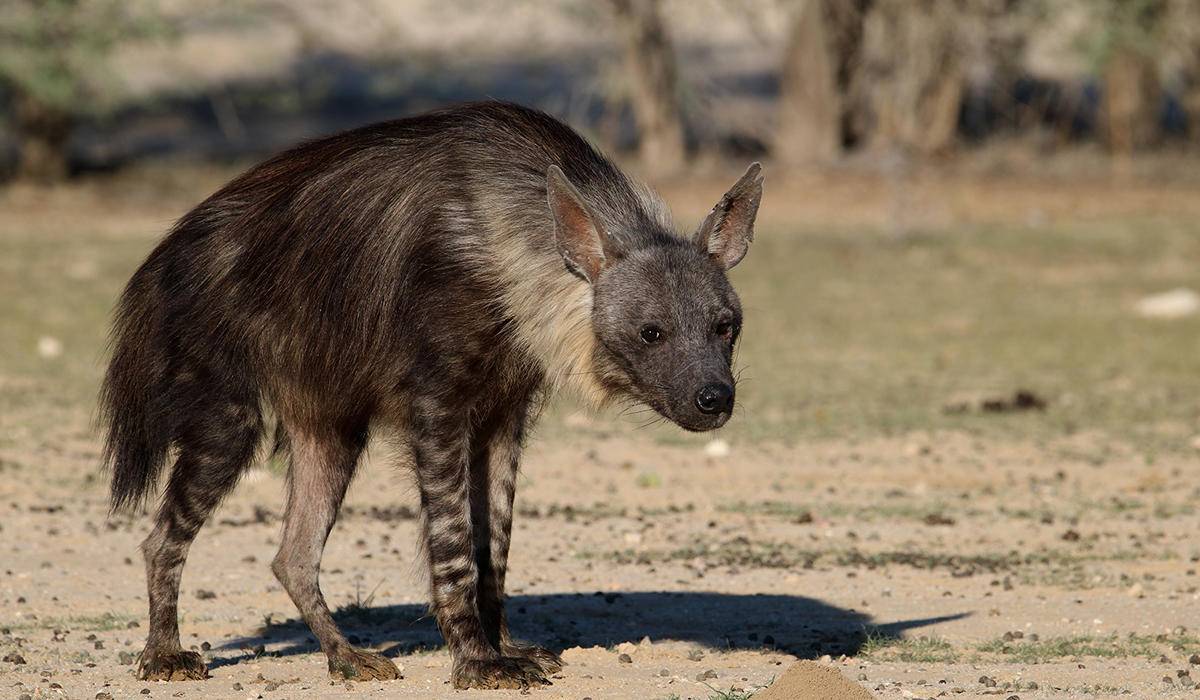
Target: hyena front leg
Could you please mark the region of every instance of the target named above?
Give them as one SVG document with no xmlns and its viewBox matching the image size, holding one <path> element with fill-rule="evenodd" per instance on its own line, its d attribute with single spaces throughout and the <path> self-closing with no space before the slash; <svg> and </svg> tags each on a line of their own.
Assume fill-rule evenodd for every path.
<svg viewBox="0 0 1200 700">
<path fill-rule="evenodd" d="M 289 431 L 292 454 L 288 478 L 288 497 L 282 542 L 272 565 L 272 569 L 316 637 L 327 657 L 331 678 L 362 681 L 399 679 L 401 675 L 395 665 L 383 656 L 354 648 L 340 631 L 332 617 L 319 586 L 319 569 L 324 547 L 365 443 L 366 433 L 364 429 L 341 435 L 333 433 L 318 436 L 300 431 Z"/>
<path fill-rule="evenodd" d="M 479 575 L 478 604 L 483 625 L 490 641 L 505 656 L 527 658 L 537 664 L 547 676 L 560 671 L 563 664 L 560 656 L 542 647 L 516 642 L 510 635 L 505 608 L 505 581 L 512 525 L 515 488 L 528 405 L 526 401 L 497 418 L 495 424 L 473 438 L 471 473 L 472 483 L 470 492 L 476 559 Z"/>
<path fill-rule="evenodd" d="M 470 459 L 468 419 L 459 412 L 441 411 L 436 417 L 426 410 L 413 436 L 412 443 L 424 516 L 425 547 L 429 560 L 431 603 L 437 622 L 453 657 L 452 681 L 455 688 L 519 688 L 548 683 L 542 669 L 527 658 L 503 656 L 488 637 L 480 616 L 478 589 L 479 573 L 475 554 L 470 502 Z"/>
</svg>

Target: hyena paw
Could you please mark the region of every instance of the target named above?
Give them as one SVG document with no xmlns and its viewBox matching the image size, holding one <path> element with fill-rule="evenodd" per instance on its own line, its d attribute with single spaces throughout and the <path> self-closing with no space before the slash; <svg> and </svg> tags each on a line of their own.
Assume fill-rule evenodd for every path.
<svg viewBox="0 0 1200 700">
<path fill-rule="evenodd" d="M 401 672 L 393 662 L 378 654 L 352 648 L 348 648 L 329 656 L 328 665 L 331 678 L 338 680 L 370 681 L 379 680 L 394 680 L 402 678 Z"/>
<path fill-rule="evenodd" d="M 559 672 L 565 664 L 560 655 L 542 647 L 536 645 L 513 642 L 509 642 L 501 646 L 503 656 L 526 659 L 538 665 L 544 674 L 549 676 Z"/>
<path fill-rule="evenodd" d="M 538 664 L 531 659 L 516 657 L 504 657 L 493 659 L 468 659 L 454 662 L 452 674 L 452 683 L 456 689 L 520 689 L 549 684 L 546 674 Z"/>
<path fill-rule="evenodd" d="M 156 652 L 144 651 L 139 662 L 137 676 L 140 680 L 155 681 L 177 681 L 202 680 L 209 677 L 206 667 L 199 653 L 188 651 L 164 652 Z"/>
</svg>

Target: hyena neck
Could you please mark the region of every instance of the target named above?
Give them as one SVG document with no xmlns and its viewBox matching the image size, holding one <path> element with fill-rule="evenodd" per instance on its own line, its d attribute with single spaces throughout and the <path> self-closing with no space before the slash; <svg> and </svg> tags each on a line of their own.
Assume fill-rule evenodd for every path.
<svg viewBox="0 0 1200 700">
<path fill-rule="evenodd" d="M 500 261 L 500 268 L 507 271 L 503 303 L 514 322 L 512 330 L 518 344 L 539 367 L 545 378 L 545 388 L 552 391 L 567 390 L 576 394 L 593 407 L 603 406 L 611 399 L 611 392 L 595 364 L 597 342 L 592 323 L 593 294 L 591 286 L 568 271 L 559 256 L 535 255 L 528 249 L 516 254 L 525 261 L 519 264 L 516 260 Z"/>
</svg>

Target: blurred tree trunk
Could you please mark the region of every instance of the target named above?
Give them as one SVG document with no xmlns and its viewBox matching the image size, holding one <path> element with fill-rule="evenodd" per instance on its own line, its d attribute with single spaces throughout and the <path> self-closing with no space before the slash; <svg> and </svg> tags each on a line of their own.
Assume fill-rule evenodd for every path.
<svg viewBox="0 0 1200 700">
<path fill-rule="evenodd" d="M 803 0 L 793 22 L 785 53 L 781 74 L 780 119 L 775 146 L 775 155 L 783 161 L 798 165 L 820 165 L 835 160 L 840 151 L 842 140 L 842 97 L 837 80 L 837 57 L 835 53 L 833 19 L 828 7 L 830 0 Z"/>
<path fill-rule="evenodd" d="M 1121 48 L 1115 50 L 1106 62 L 1103 75 L 1104 86 L 1102 103 L 1105 141 L 1112 152 L 1128 157 L 1136 150 L 1154 142 L 1158 135 L 1158 123 L 1159 107 L 1162 95 L 1155 64 L 1150 58 L 1133 49 Z"/>
<path fill-rule="evenodd" d="M 856 97 L 864 107 L 865 114 L 857 126 L 860 138 L 873 150 L 912 152 L 919 155 L 933 155 L 948 151 L 955 145 L 964 87 L 964 71 L 957 39 L 961 10 L 956 0 L 876 0 L 864 19 L 862 63 L 855 80 Z"/>
<path fill-rule="evenodd" d="M 1101 72 L 1103 83 L 1103 95 L 1101 107 L 1101 125 L 1103 139 L 1112 152 L 1127 159 L 1135 150 L 1153 143 L 1161 136 L 1159 116 L 1163 95 L 1163 87 L 1159 75 L 1159 61 L 1167 50 L 1168 20 L 1174 15 L 1167 0 L 1111 0 L 1102 6 L 1105 42 Z"/>
<path fill-rule="evenodd" d="M 18 141 L 19 151 L 16 173 L 16 178 L 44 182 L 50 182 L 64 179 L 68 173 L 67 148 L 73 124 L 71 116 L 66 112 L 38 100 L 27 92 L 12 86 L 9 91 L 12 100 L 13 126 Z"/>
<path fill-rule="evenodd" d="M 679 92 L 678 71 L 672 44 L 661 17 L 659 0 L 610 0 L 626 40 L 626 69 L 632 86 L 630 98 L 639 133 L 639 155 L 646 165 L 660 172 L 674 171 L 682 168 L 687 158 Z"/>
</svg>

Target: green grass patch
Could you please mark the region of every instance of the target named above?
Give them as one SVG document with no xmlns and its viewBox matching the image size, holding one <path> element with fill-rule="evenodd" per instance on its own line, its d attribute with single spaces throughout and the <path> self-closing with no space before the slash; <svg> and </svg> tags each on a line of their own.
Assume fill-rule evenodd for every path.
<svg viewBox="0 0 1200 700">
<path fill-rule="evenodd" d="M 984 653 L 999 654 L 1009 663 L 1030 664 L 1042 664 L 1066 658 L 1092 657 L 1110 659 L 1139 658 L 1156 659 L 1164 652 L 1163 642 L 1153 636 L 1132 634 L 1124 636 L 1114 635 L 1104 636 L 1084 635 L 1066 636 L 1034 641 L 997 639 L 978 646 L 977 650 Z"/>
<path fill-rule="evenodd" d="M 892 661 L 908 663 L 956 663 L 959 659 L 959 654 L 950 643 L 940 638 L 925 636 L 910 638 L 897 638 L 869 633 L 859 652 L 859 656 L 881 661 Z"/>
<path fill-rule="evenodd" d="M 39 629 L 62 630 L 72 632 L 97 632 L 110 631 L 128 628 L 131 622 L 136 622 L 139 618 L 133 616 L 110 613 L 92 616 L 50 617 L 8 625 L 12 629 Z"/>
</svg>

